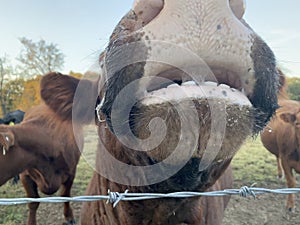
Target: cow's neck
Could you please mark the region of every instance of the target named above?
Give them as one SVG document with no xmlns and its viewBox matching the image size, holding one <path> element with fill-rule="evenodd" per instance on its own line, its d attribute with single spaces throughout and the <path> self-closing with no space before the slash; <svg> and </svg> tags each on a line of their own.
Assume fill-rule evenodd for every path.
<svg viewBox="0 0 300 225">
<path fill-rule="evenodd" d="M 114 209 L 112 204 L 107 204 L 103 201 L 98 202 L 98 208 L 92 209 L 102 213 L 101 219 L 103 220 L 101 224 L 108 224 L 106 220 L 110 220 L 110 224 L 123 225 L 139 224 L 144 225 L 157 225 L 162 224 L 166 225 L 193 224 L 201 225 L 203 220 L 202 215 L 201 202 L 201 198 L 194 198 L 190 199 L 161 199 L 137 201 L 120 201 Z M 96 183 L 98 190 L 96 193 L 103 195 L 107 195 L 107 190 L 120 190 L 121 193 L 128 187 L 111 182 L 105 178 L 95 173 L 92 182 Z M 136 192 L 140 189 L 136 188 L 137 190 L 132 190 Z"/>
<path fill-rule="evenodd" d="M 199 167 L 199 162 L 193 162 L 198 166 L 194 166 L 192 159 L 182 170 L 180 176 L 168 179 L 159 183 L 142 186 L 136 186 L 128 184 L 121 184 L 112 181 L 119 171 L 114 171 L 114 165 L 110 163 L 103 167 L 103 164 L 107 161 L 103 151 L 107 151 L 118 161 L 129 164 L 142 165 L 151 165 L 152 161 L 144 154 L 134 151 L 127 151 L 123 146 L 110 131 L 109 128 L 100 125 L 99 129 L 100 143 L 98 149 L 96 158 L 97 160 L 96 165 L 97 173 L 94 174 L 94 179 L 91 183 L 97 184 L 97 189 L 96 193 L 100 195 L 107 195 L 107 191 L 123 193 L 127 190 L 133 193 L 165 193 L 188 190 L 193 191 L 202 191 L 206 190 L 208 186 L 212 185 L 209 175 L 205 175 L 205 170 L 202 176 L 195 176 L 196 178 L 192 180 L 190 185 L 183 184 L 180 186 L 180 182 L 177 182 L 179 177 L 183 179 L 190 176 L 193 168 Z M 113 215 L 107 218 L 114 221 L 122 221 L 118 224 L 182 224 L 186 223 L 191 224 L 201 224 L 202 217 L 200 212 L 201 210 L 200 198 L 193 199 L 161 199 L 129 202 L 121 201 L 114 210 L 111 205 L 103 203 L 99 203 L 100 211 L 105 211 L 107 214 L 113 211 Z M 215 176 L 219 176 L 218 172 L 225 170 L 231 160 L 227 160 L 222 166 L 218 165 L 208 168 L 215 171 Z M 106 176 L 105 171 L 111 172 L 112 177 Z"/>
</svg>

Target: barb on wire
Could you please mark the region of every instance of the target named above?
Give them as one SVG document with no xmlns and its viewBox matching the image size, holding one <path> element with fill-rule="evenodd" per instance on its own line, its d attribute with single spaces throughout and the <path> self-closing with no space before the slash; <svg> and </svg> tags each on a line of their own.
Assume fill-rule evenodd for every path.
<svg viewBox="0 0 300 225">
<path fill-rule="evenodd" d="M 128 190 L 125 190 L 124 195 L 122 192 L 121 194 L 118 192 L 112 192 L 109 190 L 108 189 L 108 194 L 109 198 L 106 203 L 106 204 L 110 203 L 114 203 L 113 204 L 114 209 L 118 203 L 125 198 L 125 196 L 128 192 Z"/>
<path fill-rule="evenodd" d="M 88 196 L 66 197 L 58 197 L 36 198 L 0 198 L 0 205 L 14 205 L 25 204 L 34 202 L 45 203 L 52 203 L 75 202 L 88 202 L 104 200 L 108 203 L 112 203 L 114 208 L 121 201 L 133 201 L 154 199 L 161 198 L 186 198 L 203 196 L 212 197 L 219 197 L 229 195 L 238 195 L 242 197 L 247 197 L 251 196 L 255 198 L 260 194 L 290 194 L 295 194 L 300 193 L 300 188 L 271 189 L 250 187 L 245 186 L 239 189 L 226 189 L 221 191 L 205 192 L 179 192 L 163 194 L 159 193 L 129 193 L 127 189 L 124 193 L 114 192 L 108 191 L 108 195 L 104 196 L 99 195 L 97 196 Z"/>
<path fill-rule="evenodd" d="M 243 197 L 253 196 L 254 199 L 256 199 L 256 195 L 254 191 L 250 188 L 246 186 L 245 186 L 241 188 L 239 194 L 242 198 Z"/>
</svg>

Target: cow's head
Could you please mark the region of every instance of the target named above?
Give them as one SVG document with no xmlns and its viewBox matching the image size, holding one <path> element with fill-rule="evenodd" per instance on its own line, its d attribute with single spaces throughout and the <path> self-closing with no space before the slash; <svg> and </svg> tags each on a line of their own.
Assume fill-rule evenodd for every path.
<svg viewBox="0 0 300 225">
<path fill-rule="evenodd" d="M 125 145 L 131 149 L 147 151 L 148 156 L 156 162 L 171 158 L 168 163 L 175 165 L 187 162 L 188 157 L 190 165 L 186 172 L 190 172 L 192 176 L 199 174 L 199 160 L 201 160 L 203 172 L 200 184 L 214 180 L 228 163 L 247 136 L 261 130 L 277 108 L 278 74 L 274 54 L 268 46 L 251 28 L 243 19 L 244 9 L 244 0 L 238 0 L 137 0 L 133 8 L 121 21 L 112 35 L 102 64 L 106 74 L 106 82 L 101 104 L 101 110 L 111 131 Z M 172 154 L 176 149 L 176 155 Z"/>
<path fill-rule="evenodd" d="M 13 126 L 4 125 L 0 125 L 0 172 L 1 170 L 0 177 L 0 186 L 6 182 L 8 180 L 14 176 L 19 174 L 22 170 L 24 168 L 23 165 L 27 163 L 30 157 L 30 154 L 29 154 L 22 149 L 19 145 L 18 141 L 16 138 Z"/>
<path fill-rule="evenodd" d="M 33 166 L 40 166 L 44 160 L 43 154 L 36 151 L 36 148 L 40 147 L 40 141 L 46 138 L 47 136 L 46 132 L 42 132 L 39 130 L 28 127 L 19 124 L 14 126 L 4 125 L 0 125 L 0 147 L 1 151 L 0 158 L 0 186 L 7 182 L 11 178 L 17 175 L 27 169 Z M 47 148 L 43 148 L 44 151 Z"/>
<path fill-rule="evenodd" d="M 295 130 L 295 135 L 298 146 L 300 146 L 300 107 L 293 112 L 292 111 L 288 112 L 281 113 L 279 116 L 280 119 L 286 123 L 287 123 L 293 126 Z"/>
<path fill-rule="evenodd" d="M 14 144 L 15 140 L 14 139 L 14 135 L 10 130 L 2 129 L 1 128 L 3 127 L 0 127 L 0 146 L 2 151 L 2 155 L 5 156 L 6 154 Z"/>
<path fill-rule="evenodd" d="M 0 158 L 0 186 L 14 176 L 17 175 L 27 169 L 41 190 L 45 193 L 51 194 L 58 189 L 61 184 L 62 176 L 58 175 L 58 171 L 66 171 L 68 170 L 64 167 L 63 158 L 56 153 L 55 150 L 51 149 L 51 144 L 56 140 L 49 138 L 48 130 L 43 130 L 42 126 L 38 129 L 22 124 L 20 125 L 11 126 L 5 125 L 0 125 L 0 147 L 1 151 Z M 43 177 L 46 173 L 48 184 Z M 55 163 L 52 161 L 55 157 Z"/>
</svg>

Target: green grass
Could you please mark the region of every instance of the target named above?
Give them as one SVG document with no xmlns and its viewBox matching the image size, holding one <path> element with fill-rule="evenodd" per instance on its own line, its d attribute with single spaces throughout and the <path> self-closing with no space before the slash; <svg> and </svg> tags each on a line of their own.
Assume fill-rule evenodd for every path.
<svg viewBox="0 0 300 225">
<path fill-rule="evenodd" d="M 10 225 L 14 225 L 23 224 L 24 217 L 26 216 L 26 209 L 27 211 L 26 205 L 20 205 L 18 206 L 0 206 L 0 224 Z M 22 185 L 13 186 L 10 184 L 6 184 L 0 188 L 0 197 L 3 198 L 23 197 L 24 196 L 24 192 L 22 187 L 20 186 Z"/>
<path fill-rule="evenodd" d="M 266 184 L 269 182 L 277 182 L 277 174 L 275 157 L 263 148 L 259 138 L 255 139 L 257 140 L 249 139 L 233 159 L 232 165 L 233 167 L 235 180 L 237 184 L 250 185 L 257 182 L 257 187 L 262 184 Z M 95 132 L 89 133 L 89 137 L 86 139 L 85 144 L 84 157 L 82 157 L 78 165 L 76 178 L 73 185 L 72 194 L 75 195 L 84 195 L 87 186 L 92 175 L 95 156 L 96 141 Z M 19 205 L 17 206 L 0 206 L 0 224 L 5 225 L 13 225 L 24 224 L 27 217 L 27 205 Z M 8 183 L 0 187 L 0 198 L 22 197 L 26 196 L 21 184 L 12 187 L 10 183 Z"/>
<path fill-rule="evenodd" d="M 256 183 L 258 184 L 264 182 L 275 182 L 277 179 L 277 170 L 276 157 L 267 151 L 263 146 L 261 142 L 259 137 L 255 139 L 249 139 L 242 147 L 235 156 L 232 162 L 232 165 L 234 173 L 234 179 L 237 181 L 241 181 L 246 184 L 249 185 Z"/>
</svg>

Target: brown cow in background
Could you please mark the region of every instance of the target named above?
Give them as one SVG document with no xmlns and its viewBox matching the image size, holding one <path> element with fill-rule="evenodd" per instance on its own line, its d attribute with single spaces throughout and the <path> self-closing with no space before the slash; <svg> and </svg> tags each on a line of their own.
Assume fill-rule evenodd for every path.
<svg viewBox="0 0 300 225">
<path fill-rule="evenodd" d="M 0 125 L 0 146 L 1 150 L 0 159 L 0 185 L 4 184 L 10 178 L 20 173 L 20 177 L 28 197 L 39 198 L 38 189 L 45 194 L 50 195 L 55 193 L 61 187 L 61 196 L 69 197 L 71 193 L 71 189 L 76 172 L 76 167 L 80 157 L 80 151 L 83 147 L 83 143 L 82 124 L 89 122 L 78 118 L 81 112 L 77 111 L 79 114 L 72 112 L 74 94 L 79 82 L 79 80 L 72 77 L 54 73 L 44 76 L 41 82 L 41 93 L 43 98 L 47 103 L 34 107 L 27 112 L 22 123 L 12 126 Z M 29 203 L 29 215 L 27 225 L 36 225 L 36 213 L 39 203 Z M 69 203 L 67 201 L 64 205 L 64 214 L 67 224 L 74 224 L 75 222 L 72 210 Z M 87 84 L 86 88 L 90 90 L 92 83 L 83 81 L 81 84 Z M 75 128 L 76 134 L 72 133 Z"/>
<path fill-rule="evenodd" d="M 272 119 L 261 133 L 261 140 L 265 148 L 270 152 L 276 156 L 277 161 L 278 177 L 282 179 L 284 173 L 286 180 L 288 188 L 296 188 L 296 180 L 293 174 L 293 168 L 296 172 L 300 173 L 300 104 L 299 102 L 288 99 L 287 95 L 285 92 L 285 78 L 282 72 L 280 71 L 280 79 L 281 89 L 278 96 L 278 100 L 280 108 L 276 110 L 276 113 Z M 295 198 L 294 194 L 288 195 L 286 207 L 289 211 L 293 211 L 295 207 Z"/>
</svg>

